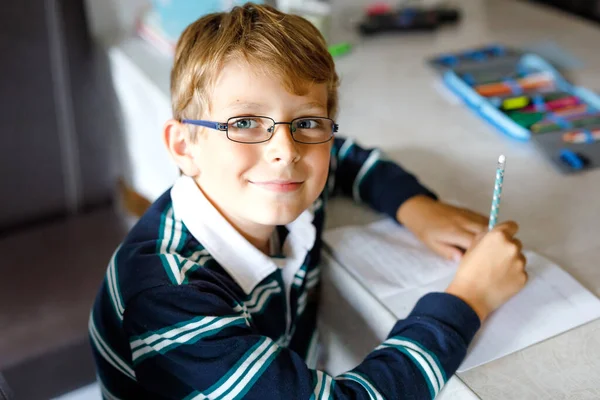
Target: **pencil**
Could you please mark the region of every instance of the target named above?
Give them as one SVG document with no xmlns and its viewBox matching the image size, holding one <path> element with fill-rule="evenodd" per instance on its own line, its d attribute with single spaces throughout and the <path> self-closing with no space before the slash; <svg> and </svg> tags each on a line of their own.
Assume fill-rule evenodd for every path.
<svg viewBox="0 0 600 400">
<path fill-rule="evenodd" d="M 497 222 L 498 215 L 503 183 L 505 169 L 506 159 L 505 155 L 500 155 L 498 161 L 495 180 L 494 190 L 492 203 L 491 208 L 489 221 L 488 230 L 492 230 Z"/>
</svg>

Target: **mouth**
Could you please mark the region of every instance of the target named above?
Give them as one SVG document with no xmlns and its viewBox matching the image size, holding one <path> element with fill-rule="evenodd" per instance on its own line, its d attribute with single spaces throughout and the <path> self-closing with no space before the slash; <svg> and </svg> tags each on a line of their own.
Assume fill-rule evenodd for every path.
<svg viewBox="0 0 600 400">
<path fill-rule="evenodd" d="M 301 187 L 304 182 L 303 181 L 289 180 L 272 180 L 270 181 L 250 181 L 248 182 L 263 189 L 278 193 L 289 193 L 297 191 Z"/>
</svg>

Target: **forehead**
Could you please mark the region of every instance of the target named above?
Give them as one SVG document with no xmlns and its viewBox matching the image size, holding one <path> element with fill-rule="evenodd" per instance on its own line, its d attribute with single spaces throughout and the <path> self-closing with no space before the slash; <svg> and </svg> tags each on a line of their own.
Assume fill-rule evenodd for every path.
<svg viewBox="0 0 600 400">
<path fill-rule="evenodd" d="M 288 87 L 278 75 L 266 68 L 256 67 L 246 62 L 232 61 L 225 64 L 216 78 L 210 98 L 212 113 L 220 113 L 221 110 L 226 111 L 237 108 L 261 109 L 265 111 L 284 110 L 295 111 L 301 109 L 311 109 L 322 114 L 327 112 L 327 84 L 312 83 L 307 81 L 295 81 L 292 88 Z"/>
</svg>

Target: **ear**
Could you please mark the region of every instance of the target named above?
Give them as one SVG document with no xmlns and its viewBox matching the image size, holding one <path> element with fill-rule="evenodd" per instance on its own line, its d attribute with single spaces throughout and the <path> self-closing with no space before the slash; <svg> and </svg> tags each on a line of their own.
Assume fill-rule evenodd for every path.
<svg viewBox="0 0 600 400">
<path fill-rule="evenodd" d="M 185 175 L 193 177 L 197 176 L 200 172 L 198 167 L 195 162 L 192 151 L 194 145 L 191 141 L 191 138 L 186 126 L 176 120 L 172 119 L 165 123 L 163 130 L 163 138 L 165 145 L 171 156 L 180 169 Z"/>
</svg>

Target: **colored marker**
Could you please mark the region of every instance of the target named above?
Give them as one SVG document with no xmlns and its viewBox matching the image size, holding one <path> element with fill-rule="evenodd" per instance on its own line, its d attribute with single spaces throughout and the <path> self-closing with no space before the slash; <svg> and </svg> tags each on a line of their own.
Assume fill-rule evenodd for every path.
<svg viewBox="0 0 600 400">
<path fill-rule="evenodd" d="M 389 13 L 392 11 L 392 7 L 387 3 L 381 2 L 377 2 L 367 7 L 366 11 L 367 15 L 372 16 L 380 15 Z"/>
<path fill-rule="evenodd" d="M 541 122 L 532 125 L 531 130 L 535 133 L 544 133 L 562 129 L 575 128 L 581 128 L 588 125 L 600 124 L 600 113 L 595 113 L 574 117 L 560 117 L 559 121 L 555 121 Z"/>
<path fill-rule="evenodd" d="M 505 98 L 499 97 L 492 97 L 488 100 L 497 107 L 501 108 L 505 111 L 517 110 L 529 105 L 539 99 L 542 101 L 547 102 L 571 96 L 568 92 L 560 92 L 535 93 L 525 94 L 517 96 L 510 96 Z"/>
<path fill-rule="evenodd" d="M 505 170 L 506 158 L 504 155 L 500 155 L 498 161 L 495 180 L 493 196 L 488 227 L 488 230 L 492 230 L 496 224 L 498 216 L 503 184 Z"/>
<path fill-rule="evenodd" d="M 527 77 L 515 80 L 509 80 L 502 82 L 480 85 L 474 88 L 481 95 L 485 97 L 508 95 L 513 94 L 517 91 L 540 89 L 547 87 L 554 87 L 554 80 L 552 75 L 547 73 L 541 73 L 537 74 L 534 74 Z"/>
<path fill-rule="evenodd" d="M 346 42 L 336 44 L 328 46 L 328 50 L 332 56 L 333 58 L 338 57 L 346 54 L 351 51 L 352 46 L 350 43 Z"/>
<path fill-rule="evenodd" d="M 542 102 L 540 105 L 532 104 L 528 106 L 521 110 L 525 112 L 528 111 L 550 111 L 562 108 L 576 105 L 580 104 L 580 99 L 575 96 L 570 96 L 559 99 L 546 102 Z"/>
<path fill-rule="evenodd" d="M 514 122 L 527 129 L 529 129 L 533 125 L 542 121 L 545 117 L 545 113 L 524 113 L 516 111 L 514 112 L 510 112 L 508 115 Z"/>
<path fill-rule="evenodd" d="M 530 81 L 542 79 L 552 79 L 552 74 L 545 72 L 538 72 L 536 73 L 532 73 L 528 75 L 520 77 L 520 80 Z M 504 84 L 509 80 L 516 76 L 518 77 L 518 74 L 513 73 L 511 74 L 502 74 L 494 81 L 481 85 L 482 87 L 496 85 L 500 85 Z"/>
<path fill-rule="evenodd" d="M 600 128 L 596 129 L 590 130 L 583 129 L 567 132 L 563 134 L 562 138 L 564 142 L 576 144 L 591 143 L 595 142 L 600 141 Z"/>
<path fill-rule="evenodd" d="M 550 114 L 543 112 L 533 112 L 513 111 L 508 113 L 508 116 L 521 126 L 528 128 L 535 124 L 539 123 L 543 121 L 554 124 L 555 122 L 548 118 L 549 115 L 553 115 L 553 117 L 558 117 L 562 118 L 582 116 L 589 110 L 586 104 L 582 104 L 576 106 L 563 108 L 555 111 Z"/>
<path fill-rule="evenodd" d="M 510 110 L 521 109 L 529 105 L 530 101 L 529 97 L 525 96 L 520 96 L 518 97 L 511 98 L 503 100 L 501 107 L 505 110 Z"/>
<path fill-rule="evenodd" d="M 586 114 L 589 110 L 587 105 L 583 104 L 563 108 L 553 111 L 553 114 L 562 117 L 568 117 L 572 118 L 582 116 Z"/>
<path fill-rule="evenodd" d="M 544 119 L 549 119 L 550 123 L 553 117 L 565 117 L 574 118 L 582 116 L 585 116 L 588 110 L 588 106 L 584 104 L 583 104 L 557 109 L 553 111 L 527 111 L 523 110 L 515 111 L 510 113 L 511 116 L 516 115 L 540 116 Z"/>
<path fill-rule="evenodd" d="M 568 166 L 575 170 L 579 170 L 583 169 L 586 165 L 586 161 L 582 155 L 572 150 L 567 148 L 560 149 L 559 156 L 560 160 Z"/>
</svg>

